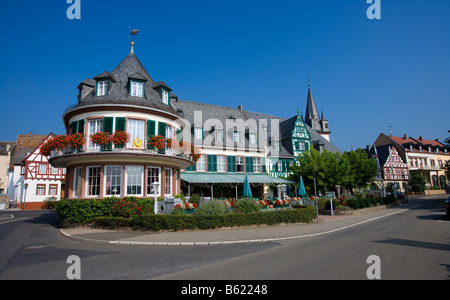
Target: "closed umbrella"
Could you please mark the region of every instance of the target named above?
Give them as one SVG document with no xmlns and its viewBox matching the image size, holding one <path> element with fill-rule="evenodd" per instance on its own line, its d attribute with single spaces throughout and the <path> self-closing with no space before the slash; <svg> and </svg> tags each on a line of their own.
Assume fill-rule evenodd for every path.
<svg viewBox="0 0 450 300">
<path fill-rule="evenodd" d="M 306 197 L 306 192 L 304 184 L 304 183 L 301 175 L 300 177 L 299 184 L 299 188 L 298 195 L 302 197 Z"/>
<path fill-rule="evenodd" d="M 243 191 L 243 197 L 247 197 L 252 198 L 252 194 L 251 192 L 250 185 L 249 183 L 247 174 L 245 174 L 244 184 Z"/>
</svg>

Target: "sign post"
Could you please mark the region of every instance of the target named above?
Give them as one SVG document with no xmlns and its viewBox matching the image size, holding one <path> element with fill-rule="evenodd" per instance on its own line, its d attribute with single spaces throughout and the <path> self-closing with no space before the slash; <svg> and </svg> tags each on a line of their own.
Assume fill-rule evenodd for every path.
<svg viewBox="0 0 450 300">
<path fill-rule="evenodd" d="M 330 199 L 331 209 L 331 214 L 333 217 L 333 205 L 332 201 L 335 197 L 335 192 L 326 192 L 326 197 Z"/>
</svg>

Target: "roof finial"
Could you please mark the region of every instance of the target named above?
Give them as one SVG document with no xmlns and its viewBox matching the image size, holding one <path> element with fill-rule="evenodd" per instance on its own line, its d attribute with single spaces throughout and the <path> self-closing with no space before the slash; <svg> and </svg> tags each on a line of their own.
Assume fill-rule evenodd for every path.
<svg viewBox="0 0 450 300">
<path fill-rule="evenodd" d="M 134 36 L 136 36 L 139 30 L 140 29 L 132 29 L 131 26 L 129 26 L 130 30 L 130 34 L 132 35 L 131 50 L 132 51 L 130 53 L 134 54 Z"/>
<path fill-rule="evenodd" d="M 308 83 L 308 87 L 310 87 L 310 73 L 308 73 L 308 80 L 307 78 Z"/>
</svg>

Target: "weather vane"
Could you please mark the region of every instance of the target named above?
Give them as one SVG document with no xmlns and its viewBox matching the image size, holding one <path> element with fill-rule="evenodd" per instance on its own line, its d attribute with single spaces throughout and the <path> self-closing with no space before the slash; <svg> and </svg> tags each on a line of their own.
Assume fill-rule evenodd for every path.
<svg viewBox="0 0 450 300">
<path fill-rule="evenodd" d="M 130 30 L 130 33 L 132 37 L 131 46 L 132 46 L 131 51 L 131 53 L 134 53 L 134 38 L 137 34 L 139 31 L 139 29 L 134 29 L 130 27 L 132 26 L 129 26 Z"/>
</svg>

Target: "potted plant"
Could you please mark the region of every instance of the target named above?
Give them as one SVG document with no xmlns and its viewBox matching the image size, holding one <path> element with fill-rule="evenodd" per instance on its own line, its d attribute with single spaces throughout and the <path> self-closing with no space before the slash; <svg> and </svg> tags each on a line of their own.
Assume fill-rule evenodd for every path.
<svg viewBox="0 0 450 300">
<path fill-rule="evenodd" d="M 110 138 L 109 133 L 105 132 L 97 132 L 94 134 L 90 135 L 90 138 L 92 142 L 103 147 L 107 147 L 110 141 Z"/>
<path fill-rule="evenodd" d="M 159 135 L 156 135 L 151 137 L 148 143 L 150 149 L 152 149 L 161 150 L 165 148 L 165 140 L 163 136 Z"/>
<path fill-rule="evenodd" d="M 117 131 L 111 136 L 111 140 L 115 147 L 116 148 L 124 148 L 125 144 L 129 141 L 130 137 L 128 133 L 125 131 Z"/>
<path fill-rule="evenodd" d="M 74 148 L 75 152 L 77 152 L 81 150 L 83 146 L 85 141 L 84 139 L 84 135 L 80 133 L 76 133 L 69 136 L 68 137 L 68 146 L 70 146 Z"/>
</svg>

